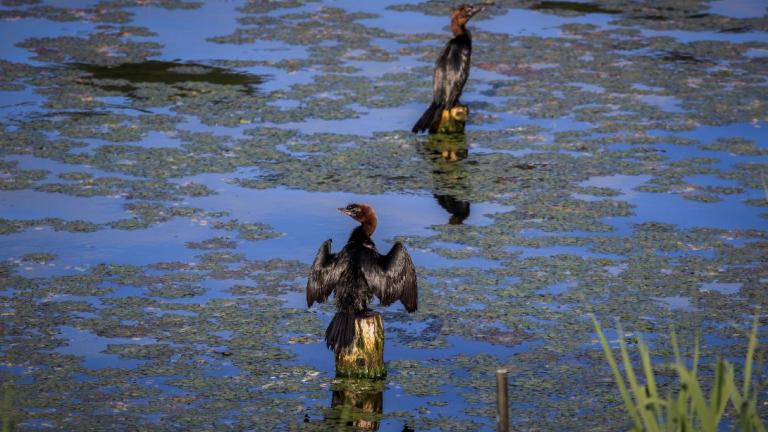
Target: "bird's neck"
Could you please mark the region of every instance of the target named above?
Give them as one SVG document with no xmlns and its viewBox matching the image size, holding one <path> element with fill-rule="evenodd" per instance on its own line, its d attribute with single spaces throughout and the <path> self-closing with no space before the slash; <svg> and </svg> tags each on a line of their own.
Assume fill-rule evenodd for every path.
<svg viewBox="0 0 768 432">
<path fill-rule="evenodd" d="M 375 215 L 371 211 L 367 216 L 361 223 L 361 227 L 364 233 L 369 237 L 371 237 L 376 229 L 377 225 L 377 219 Z"/>
<path fill-rule="evenodd" d="M 373 241 L 368 233 L 363 226 L 364 225 L 360 225 L 353 229 L 347 242 L 348 244 L 352 244 L 361 245 L 375 250 L 375 245 Z"/>
<path fill-rule="evenodd" d="M 451 23 L 451 29 L 454 36 L 458 36 L 467 34 L 469 33 L 464 24 L 460 24 L 458 20 L 452 20 Z"/>
</svg>

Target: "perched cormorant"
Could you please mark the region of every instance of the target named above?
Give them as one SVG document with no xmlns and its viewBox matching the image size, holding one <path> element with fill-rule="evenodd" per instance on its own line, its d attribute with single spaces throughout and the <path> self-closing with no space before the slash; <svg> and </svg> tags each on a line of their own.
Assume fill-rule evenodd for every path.
<svg viewBox="0 0 768 432">
<path fill-rule="evenodd" d="M 371 237 L 377 226 L 377 219 L 373 208 L 364 204 L 350 204 L 344 208 L 337 209 L 361 223 L 353 230 L 346 244 L 339 253 L 331 253 L 331 240 L 326 240 L 321 246 L 313 262 L 308 279 L 306 292 L 308 308 L 315 302 L 323 303 L 334 291 L 337 311 L 326 331 L 325 337 L 328 348 L 338 353 L 353 343 L 355 333 L 355 314 L 367 311 L 369 302 L 374 295 L 379 298 L 382 305 L 386 306 L 400 300 L 408 312 L 414 312 L 417 308 L 417 281 L 414 265 L 404 246 L 397 241 L 386 256 L 379 254 Z"/>
<path fill-rule="evenodd" d="M 436 133 L 444 109 L 451 109 L 457 105 L 463 89 L 469 74 L 471 53 L 472 49 L 470 32 L 464 27 L 470 18 L 485 8 L 481 6 L 464 4 L 453 10 L 451 17 L 451 27 L 454 37 L 449 41 L 436 61 L 433 77 L 433 100 L 431 104 L 412 128 L 412 132 L 417 133 L 429 129 L 430 133 Z"/>
</svg>

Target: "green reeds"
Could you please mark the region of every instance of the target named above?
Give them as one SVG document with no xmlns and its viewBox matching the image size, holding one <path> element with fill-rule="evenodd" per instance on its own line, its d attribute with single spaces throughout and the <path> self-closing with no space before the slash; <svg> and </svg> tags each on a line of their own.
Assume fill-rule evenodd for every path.
<svg viewBox="0 0 768 432">
<path fill-rule="evenodd" d="M 3 397 L 1 402 L 0 400 L 0 423 L 2 426 L 2 432 L 12 432 L 16 430 L 16 420 L 13 408 L 13 395 L 11 385 L 7 383 L 3 387 Z"/>
<path fill-rule="evenodd" d="M 717 363 L 714 377 L 708 397 L 699 383 L 697 375 L 699 356 L 698 342 L 694 348 L 692 367 L 688 368 L 681 357 L 675 334 L 671 335 L 675 361 L 671 366 L 677 373 L 679 380 L 679 388 L 676 395 L 669 391 L 665 396 L 659 394 L 648 347 L 641 339 L 638 345 L 642 371 L 645 382 L 641 383 L 635 373 L 623 335 L 622 326 L 617 329 L 623 372 L 619 367 L 600 325 L 593 315 L 593 323 L 625 405 L 633 424 L 632 430 L 648 432 L 672 431 L 679 432 L 693 431 L 716 432 L 730 400 L 737 416 L 737 429 L 746 432 L 765 432 L 766 428 L 757 412 L 757 392 L 751 385 L 754 354 L 757 346 L 757 335 L 758 321 L 755 317 L 749 340 L 741 388 L 737 385 L 733 365 L 727 361 L 720 359 Z"/>
</svg>

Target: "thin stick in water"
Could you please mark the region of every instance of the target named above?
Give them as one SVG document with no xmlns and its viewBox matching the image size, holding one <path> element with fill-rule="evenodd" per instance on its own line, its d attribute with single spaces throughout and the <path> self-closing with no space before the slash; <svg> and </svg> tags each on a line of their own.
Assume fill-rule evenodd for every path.
<svg viewBox="0 0 768 432">
<path fill-rule="evenodd" d="M 509 428 L 508 419 L 508 382 L 507 375 L 508 371 L 504 367 L 496 370 L 497 401 L 497 432 L 508 432 Z"/>
</svg>

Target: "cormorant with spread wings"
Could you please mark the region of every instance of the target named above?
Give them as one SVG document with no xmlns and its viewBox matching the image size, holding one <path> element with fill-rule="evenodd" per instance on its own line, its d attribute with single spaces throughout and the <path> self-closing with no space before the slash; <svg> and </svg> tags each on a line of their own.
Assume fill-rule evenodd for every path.
<svg viewBox="0 0 768 432">
<path fill-rule="evenodd" d="M 387 306 L 399 299 L 409 313 L 417 310 L 417 280 L 414 265 L 404 246 L 400 242 L 396 242 L 387 255 L 382 255 L 378 252 L 371 237 L 377 226 L 377 219 L 374 211 L 370 206 L 363 204 L 352 204 L 338 210 L 358 221 L 360 225 L 353 230 L 344 248 L 337 253 L 331 253 L 331 239 L 325 241 L 321 246 L 312 265 L 308 279 L 306 292 L 308 308 L 315 302 L 324 303 L 333 291 L 337 310 L 326 332 L 325 338 L 327 346 L 337 354 L 352 344 L 355 334 L 355 315 L 368 310 L 368 305 L 374 295 L 379 298 L 382 305 Z"/>
</svg>

